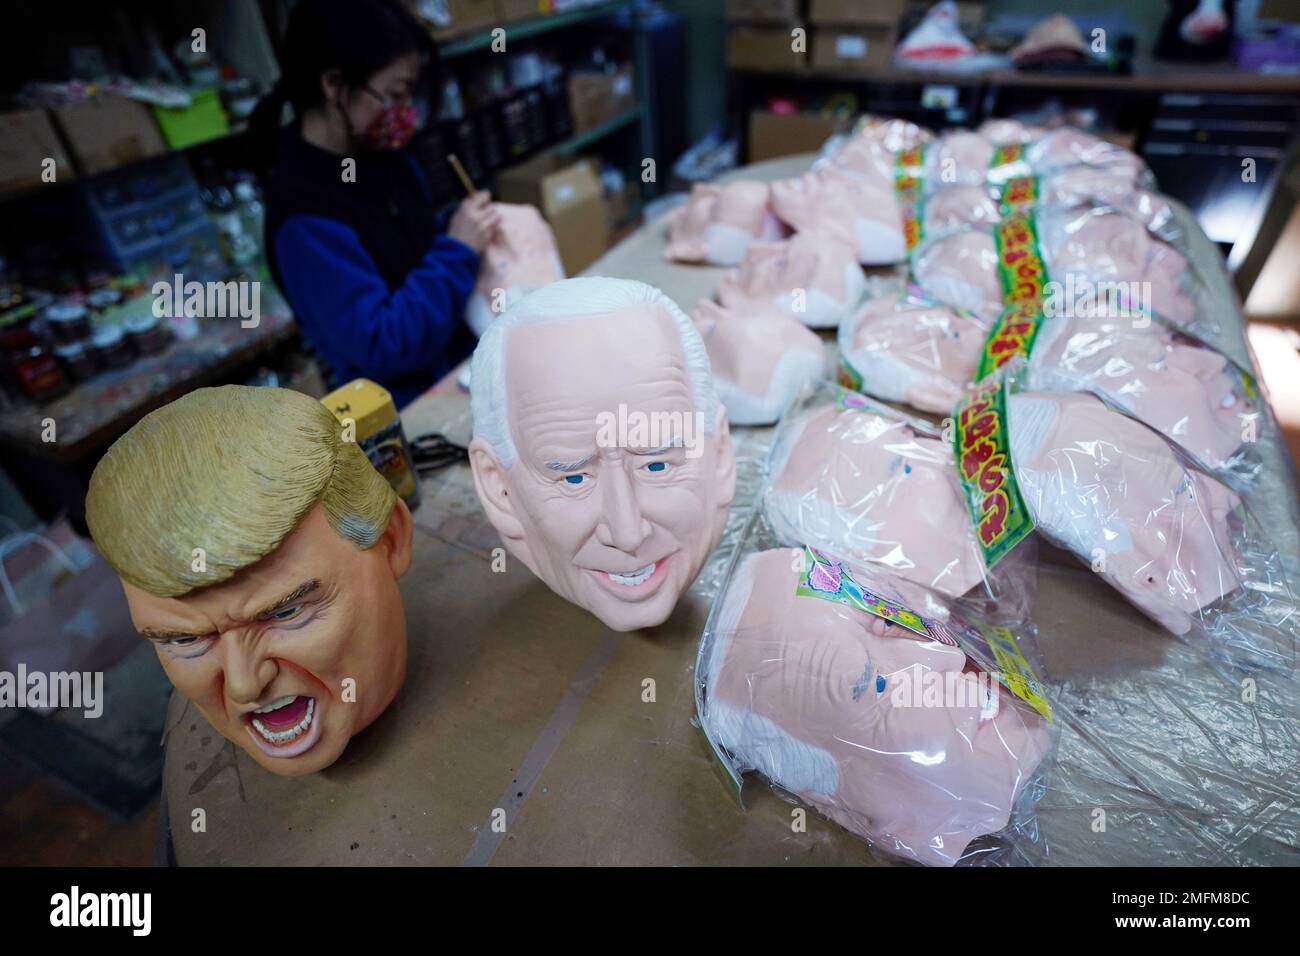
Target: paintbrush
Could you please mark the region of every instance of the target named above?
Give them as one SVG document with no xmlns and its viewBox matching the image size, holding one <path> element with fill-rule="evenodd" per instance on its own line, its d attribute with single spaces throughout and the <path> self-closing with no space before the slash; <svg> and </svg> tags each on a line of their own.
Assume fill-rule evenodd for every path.
<svg viewBox="0 0 1300 956">
<path fill-rule="evenodd" d="M 467 194 L 470 198 L 475 195 L 477 191 L 467 173 L 455 154 L 448 154 L 447 159 L 456 174 Z"/>
</svg>

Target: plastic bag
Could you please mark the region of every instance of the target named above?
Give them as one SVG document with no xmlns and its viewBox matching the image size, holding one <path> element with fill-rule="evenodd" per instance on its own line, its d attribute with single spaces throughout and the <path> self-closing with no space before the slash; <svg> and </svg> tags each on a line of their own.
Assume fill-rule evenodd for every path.
<svg viewBox="0 0 1300 956">
<path fill-rule="evenodd" d="M 1149 233 L 1140 221 L 1109 207 L 1078 208 L 1038 207 L 1007 217 L 992 227 L 964 227 L 926 238 L 913 250 L 911 269 L 914 282 L 931 298 L 970 310 L 992 324 L 1008 302 L 1025 297 L 1022 286 L 1036 284 L 1033 294 L 1044 300 L 1048 315 L 1069 315 L 1100 310 L 1114 317 L 1143 321 L 1154 316 L 1217 347 L 1227 333 L 1217 318 L 1215 302 L 1199 273 L 1181 252 Z"/>
<path fill-rule="evenodd" d="M 973 381 L 988 332 L 987 324 L 967 311 L 933 301 L 914 287 L 870 301 L 841 325 L 837 336 L 841 359 L 839 382 L 848 388 L 889 401 L 944 415 L 949 414 L 969 383 Z"/>
<path fill-rule="evenodd" d="M 985 561 L 994 571 L 1002 555 L 1033 529 L 1082 560 L 1132 604 L 1170 632 L 1204 645 L 1212 657 L 1236 667 L 1294 667 L 1296 606 L 1277 547 L 1235 491 L 1197 468 L 1156 430 L 1110 408 L 1091 394 L 1038 392 L 1022 389 L 1023 359 L 1016 359 L 979 385 L 954 411 L 953 440 L 960 478 Z"/>
<path fill-rule="evenodd" d="M 1033 590 L 1032 546 L 1003 564 L 997 575 L 990 575 L 966 508 L 950 443 L 929 423 L 871 403 L 858 393 L 825 382 L 786 413 L 778 427 L 768 464 L 768 484 L 763 495 L 763 508 L 780 541 L 786 545 L 812 544 L 861 563 L 881 564 L 898 577 L 951 597 L 969 594 L 989 615 L 1025 619 Z M 918 609 L 933 616 L 945 613 L 940 606 Z"/>
<path fill-rule="evenodd" d="M 878 568 L 853 564 L 812 548 L 779 548 L 757 512 L 706 625 L 695 669 L 698 722 L 740 792 L 742 773 L 758 769 L 770 782 L 891 855 L 931 865 L 994 863 L 1038 850 L 1032 808 L 1049 767 L 1055 736 L 1048 693 L 1033 671 L 1032 629 L 997 628 L 953 603 L 940 621 L 912 611 L 904 594 L 916 590 Z"/>
</svg>

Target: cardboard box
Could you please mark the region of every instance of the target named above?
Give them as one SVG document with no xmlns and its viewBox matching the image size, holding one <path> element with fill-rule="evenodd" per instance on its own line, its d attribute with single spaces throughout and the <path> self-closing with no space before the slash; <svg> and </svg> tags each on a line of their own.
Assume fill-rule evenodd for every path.
<svg viewBox="0 0 1300 956">
<path fill-rule="evenodd" d="M 811 0 L 810 19 L 813 23 L 846 24 L 875 24 L 897 27 L 907 5 L 907 0 Z"/>
<path fill-rule="evenodd" d="M 750 113 L 748 162 L 753 162 L 791 155 L 816 152 L 828 138 L 850 122 L 848 118 L 843 119 L 811 112 L 789 113 L 778 113 L 763 111 L 754 111 Z"/>
<path fill-rule="evenodd" d="M 783 23 L 792 22 L 798 19 L 799 9 L 798 0 L 726 0 L 725 14 L 728 21 Z"/>
<path fill-rule="evenodd" d="M 149 108 L 140 103 L 120 97 L 110 96 L 96 98 L 53 111 L 53 116 L 67 141 L 81 172 L 90 175 L 167 152 L 167 147 Z"/>
<path fill-rule="evenodd" d="M 476 30 L 489 28 L 498 25 L 498 0 L 446 0 L 447 23 L 434 23 L 426 19 L 433 37 L 439 40 L 463 35 Z"/>
<path fill-rule="evenodd" d="M 568 82 L 569 101 L 574 133 L 586 132 L 634 108 L 636 104 L 636 93 L 631 67 L 625 66 L 613 73 L 575 73 L 570 75 Z"/>
<path fill-rule="evenodd" d="M 496 6 L 497 20 L 501 23 L 506 23 L 535 18 L 549 13 L 550 9 L 545 0 L 496 0 Z"/>
<path fill-rule="evenodd" d="M 888 67 L 897 37 L 895 27 L 877 26 L 871 27 L 849 26 L 845 27 L 818 27 L 813 37 L 812 48 L 812 65 L 814 69 L 846 71 L 868 72 Z"/>
<path fill-rule="evenodd" d="M 726 61 L 729 68 L 762 70 L 771 69 L 799 69 L 806 65 L 806 52 L 796 52 L 793 48 L 792 25 L 791 29 L 767 27 L 731 27 L 728 33 Z"/>
<path fill-rule="evenodd" d="M 522 164 L 502 171 L 497 178 L 496 198 L 502 202 L 534 205 L 553 228 L 566 275 L 574 276 L 606 251 L 609 233 L 602 190 L 597 171 L 589 162 L 555 154 L 544 154 Z"/>
<path fill-rule="evenodd" d="M 23 190 L 43 184 L 44 161 L 54 159 L 54 174 L 56 182 L 74 179 L 76 175 L 45 110 L 21 110 L 0 114 L 0 193 Z"/>
</svg>

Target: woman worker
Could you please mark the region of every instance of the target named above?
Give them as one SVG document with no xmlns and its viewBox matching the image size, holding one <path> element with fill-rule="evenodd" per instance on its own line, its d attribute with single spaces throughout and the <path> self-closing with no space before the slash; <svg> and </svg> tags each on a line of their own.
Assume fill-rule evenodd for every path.
<svg viewBox="0 0 1300 956">
<path fill-rule="evenodd" d="M 471 352 L 475 341 L 461 318 L 477 274 L 480 254 L 496 230 L 498 217 L 484 191 L 460 203 L 443 235 L 437 232 L 430 188 L 408 144 L 418 129 L 417 103 L 439 93 L 437 51 L 427 32 L 399 0 L 300 0 L 289 17 L 282 58 L 283 76 L 253 116 L 254 135 L 274 146 L 273 171 L 267 190 L 265 245 L 273 277 L 285 294 L 305 334 L 324 362 L 331 387 L 364 375 L 389 389 L 399 409 L 433 384 Z M 294 122 L 281 131 L 278 120 L 286 100 L 294 109 Z"/>
</svg>

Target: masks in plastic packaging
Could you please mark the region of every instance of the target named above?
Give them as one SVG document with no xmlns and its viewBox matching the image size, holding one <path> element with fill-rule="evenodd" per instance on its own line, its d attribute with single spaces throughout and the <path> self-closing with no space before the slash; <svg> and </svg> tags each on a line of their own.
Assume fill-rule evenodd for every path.
<svg viewBox="0 0 1300 956">
<path fill-rule="evenodd" d="M 1211 652 L 1237 666 L 1292 666 L 1294 657 L 1294 602 L 1277 550 L 1235 491 L 1196 467 L 1159 433 L 1086 393 L 1061 394 L 1019 390 L 1020 359 L 983 383 L 954 412 L 954 443 L 978 540 L 990 547 L 1000 540 L 1003 553 L 1032 528 L 1080 558 L 1129 601 L 1172 634 L 1207 640 Z M 990 549 L 984 557 L 993 566 L 1000 558 Z M 1010 471 L 998 464 L 1010 458 Z"/>
<path fill-rule="evenodd" d="M 496 203 L 495 207 L 501 217 L 501 224 L 495 236 L 483 252 L 475 288 L 466 307 L 466 321 L 476 336 L 481 336 L 493 318 L 528 292 L 565 277 L 554 233 L 534 206 Z"/>
<path fill-rule="evenodd" d="M 912 290 L 895 295 L 883 296 L 870 302 L 839 327 L 838 340 L 842 358 L 841 381 L 849 388 L 892 402 L 902 403 L 930 412 L 948 414 L 976 373 L 988 331 L 987 326 L 968 312 L 932 301 Z"/>
<path fill-rule="evenodd" d="M 812 328 L 834 328 L 860 304 L 866 291 L 866 281 L 852 248 L 823 234 L 800 232 L 779 243 L 751 243 L 740 266 L 724 275 L 717 291 L 718 301 L 727 308 L 742 313 L 778 312 Z"/>
<path fill-rule="evenodd" d="M 782 418 L 768 462 L 768 484 L 763 495 L 763 508 L 780 541 L 787 545 L 812 544 L 855 561 L 882 565 L 898 577 L 955 598 L 973 591 L 1003 605 L 1002 613 L 1023 615 L 1030 599 L 1030 566 L 1022 554 L 1004 564 L 998 577 L 990 580 L 961 489 L 951 445 L 928 423 L 871 404 L 860 394 L 828 384 L 807 395 Z"/>
<path fill-rule="evenodd" d="M 841 140 L 834 140 L 822 151 L 822 161 L 857 178 L 897 187 L 902 192 L 928 193 L 959 185 L 1002 185 L 1016 177 L 1042 177 L 1076 166 L 1087 167 L 1128 183 L 1132 189 L 1154 190 L 1156 181 L 1145 163 L 1133 153 L 1093 135 L 1071 127 L 1061 127 L 1036 136 L 995 140 L 982 131 L 958 130 L 945 133 L 927 142 L 918 142 L 915 136 L 903 149 L 896 148 L 904 139 L 863 132 Z M 1000 136 L 1008 136 L 1011 126 L 993 131 Z"/>
<path fill-rule="evenodd" d="M 780 240 L 785 233 L 769 206 L 769 184 L 753 180 L 738 180 L 724 184 L 695 184 L 686 203 L 668 213 L 668 239 L 664 258 L 678 262 L 733 266 L 741 262 L 751 242 Z"/>
<path fill-rule="evenodd" d="M 1000 684 L 992 672 L 1005 670 L 971 645 L 988 649 L 992 628 L 973 625 L 951 609 L 941 621 L 917 615 L 900 597 L 897 579 L 880 569 L 852 564 L 814 549 L 779 548 L 742 554 L 714 606 L 697 662 L 697 706 L 701 725 L 733 780 L 750 769 L 885 852 L 911 861 L 940 866 L 994 861 L 1001 846 L 1032 834 L 1032 807 L 1050 763 L 1055 733 L 1043 715 L 1052 711 L 1040 684 L 1029 697 L 1044 708 L 1041 713 Z M 1011 630 L 1000 630 L 1000 646 L 1022 654 Z"/>
<path fill-rule="evenodd" d="M 739 425 L 773 424 L 807 385 L 821 378 L 825 368 L 825 349 L 816 335 L 792 319 L 775 312 L 742 314 L 707 300 L 701 300 L 691 316 L 706 345 L 719 398 L 725 406 L 731 423 Z"/>
<path fill-rule="evenodd" d="M 1047 391 L 1090 391 L 1164 434 L 1206 469 L 1248 479 L 1256 468 L 1242 450 L 1247 429 L 1259 416 L 1252 381 L 1217 351 L 1198 345 L 1155 321 L 1136 328 L 1132 320 L 1100 317 L 1058 317 L 1041 322 L 1024 376 L 1026 388 Z"/>
<path fill-rule="evenodd" d="M 1029 237 L 1025 242 L 1014 240 L 1041 258 L 1040 282 L 1050 316 L 1092 311 L 1100 306 L 1113 315 L 1138 317 L 1154 314 L 1213 343 L 1220 330 L 1202 280 L 1182 254 L 1150 233 L 1138 220 L 1106 207 L 1075 209 L 1040 207 L 991 227 L 966 227 L 925 239 L 915 248 L 911 262 L 913 280 L 928 296 L 970 310 L 990 323 L 1000 315 L 1018 279 L 1016 268 L 1004 262 L 999 250 L 1007 249 L 1013 229 Z"/>
</svg>

